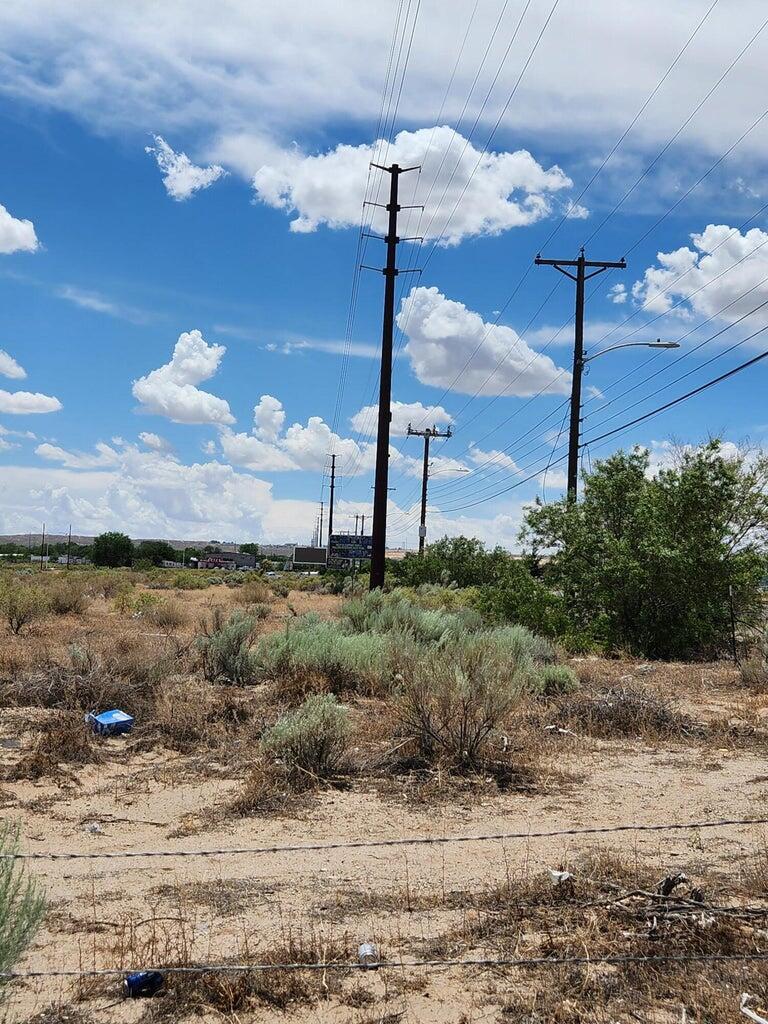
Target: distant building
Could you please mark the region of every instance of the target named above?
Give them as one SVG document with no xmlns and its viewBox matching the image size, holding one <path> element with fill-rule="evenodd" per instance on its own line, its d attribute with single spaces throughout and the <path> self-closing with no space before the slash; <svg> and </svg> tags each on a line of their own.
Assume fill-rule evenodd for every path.
<svg viewBox="0 0 768 1024">
<path fill-rule="evenodd" d="M 69 563 L 71 565 L 77 565 L 90 564 L 89 559 L 85 557 L 73 555 L 70 555 L 68 560 L 66 553 L 63 555 L 59 555 L 57 559 L 58 564 L 65 565 Z"/>
<path fill-rule="evenodd" d="M 230 551 L 215 553 L 209 553 L 200 558 L 197 564 L 198 568 L 231 570 L 242 568 L 256 568 L 256 558 L 253 554 Z M 190 565 L 194 564 L 194 559 L 190 559 Z"/>
<path fill-rule="evenodd" d="M 165 568 L 184 568 L 183 562 L 176 561 L 170 560 L 161 560 L 161 566 Z"/>
<path fill-rule="evenodd" d="M 276 559 L 292 559 L 294 551 L 294 545 L 290 544 L 258 544 L 261 558 Z"/>
</svg>

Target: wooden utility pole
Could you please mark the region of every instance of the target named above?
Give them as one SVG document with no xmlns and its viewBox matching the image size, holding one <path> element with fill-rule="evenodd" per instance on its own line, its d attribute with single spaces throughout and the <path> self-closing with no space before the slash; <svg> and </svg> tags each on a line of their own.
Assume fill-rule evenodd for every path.
<svg viewBox="0 0 768 1024">
<path fill-rule="evenodd" d="M 370 165 L 390 174 L 390 196 L 385 208 L 388 212 L 388 230 L 384 240 L 387 246 L 387 262 L 382 271 L 385 280 L 377 439 L 372 538 L 372 551 L 370 575 L 370 590 L 380 588 L 384 585 L 385 567 L 389 450 L 391 415 L 391 394 L 395 291 L 396 278 L 400 272 L 396 265 L 396 250 L 400 239 L 397 234 L 398 213 L 402 208 L 398 203 L 398 186 L 400 174 L 419 169 L 415 167 L 402 168 L 394 162 L 390 167 L 374 164 Z"/>
<path fill-rule="evenodd" d="M 331 453 L 330 497 L 329 502 L 328 527 L 328 547 L 330 552 L 331 538 L 333 531 L 334 504 L 335 486 L 335 479 L 336 455 Z"/>
<path fill-rule="evenodd" d="M 429 454 L 430 442 L 432 438 L 449 438 L 453 435 L 449 425 L 445 433 L 441 433 L 434 425 L 422 431 L 416 430 L 415 431 L 409 423 L 406 436 L 419 436 L 424 438 L 424 444 L 420 524 L 419 531 L 419 557 L 423 556 L 425 547 L 426 529 L 427 498 L 429 470 Z"/>
<path fill-rule="evenodd" d="M 572 501 L 576 499 L 578 486 L 578 467 L 581 413 L 581 387 L 584 359 L 583 335 L 584 331 L 584 287 L 587 280 L 609 269 L 626 269 L 625 258 L 615 262 L 586 260 L 583 246 L 577 260 L 553 260 L 543 259 L 538 254 L 535 259 L 535 265 L 552 266 L 576 283 L 574 350 L 570 407 L 570 423 L 567 477 L 567 489 L 568 499 Z M 572 273 L 564 267 L 576 267 L 576 274 Z M 596 268 L 590 273 L 586 273 L 586 268 Z"/>
</svg>

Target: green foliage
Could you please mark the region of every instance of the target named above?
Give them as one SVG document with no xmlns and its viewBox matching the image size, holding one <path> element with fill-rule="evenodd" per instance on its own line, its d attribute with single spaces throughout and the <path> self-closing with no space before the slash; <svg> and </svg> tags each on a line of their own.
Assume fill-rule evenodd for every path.
<svg viewBox="0 0 768 1024">
<path fill-rule="evenodd" d="M 134 552 L 134 559 L 139 562 L 149 561 L 153 566 L 160 566 L 163 561 L 180 561 L 180 554 L 168 542 L 160 540 L 142 540 L 136 546 Z"/>
<path fill-rule="evenodd" d="M 222 679 L 238 685 L 248 684 L 254 680 L 255 664 L 251 652 L 252 639 L 256 624 L 255 619 L 244 611 L 236 610 L 225 620 L 220 610 L 215 608 L 209 622 L 205 625 L 203 635 L 198 637 L 197 645 L 201 658 L 204 677 L 210 681 Z"/>
<path fill-rule="evenodd" d="M 13 854 L 19 852 L 20 845 L 18 828 L 5 821 L 0 827 L 0 972 L 10 972 L 21 958 L 33 939 L 43 919 L 46 907 L 44 896 L 37 882 L 28 875 L 23 862 L 12 858 Z"/>
<path fill-rule="evenodd" d="M 545 582 L 561 596 L 572 634 L 612 649 L 624 649 L 650 657 L 681 660 L 715 656 L 728 648 L 730 632 L 729 587 L 732 591 L 737 618 L 743 623 L 755 622 L 761 610 L 760 581 L 766 570 L 766 536 L 768 532 L 768 457 L 726 457 L 719 442 L 714 441 L 698 450 L 682 450 L 675 466 L 650 477 L 648 451 L 617 452 L 584 477 L 583 499 L 577 503 L 562 501 L 529 509 L 524 533 L 534 550 L 553 550 L 554 556 L 545 569 Z"/>
<path fill-rule="evenodd" d="M 63 615 L 68 614 L 83 615 L 90 603 L 90 598 L 88 592 L 87 581 L 69 573 L 63 577 L 57 579 L 47 588 L 47 599 L 50 610 L 55 614 Z"/>
<path fill-rule="evenodd" d="M 453 612 L 421 607 L 415 603 L 400 589 L 388 594 L 378 591 L 370 592 L 360 597 L 347 601 L 342 608 L 342 620 L 351 631 L 358 633 L 369 632 L 381 634 L 396 633 L 410 637 L 420 643 L 436 643 L 444 640 L 447 636 L 477 630 L 483 625 L 479 614 L 465 607 Z"/>
<path fill-rule="evenodd" d="M 242 553 L 251 554 L 258 558 L 260 554 L 260 549 L 258 544 L 250 542 L 239 544 L 239 551 Z"/>
<path fill-rule="evenodd" d="M 19 635 L 23 628 L 46 613 L 48 607 L 46 595 L 36 586 L 30 583 L 19 581 L 8 572 L 0 584 L 0 616 L 5 619 L 13 634 Z"/>
<path fill-rule="evenodd" d="M 316 779 L 326 779 L 338 774 L 343 767 L 350 729 L 347 709 L 337 701 L 333 695 L 310 695 L 297 709 L 282 716 L 275 725 L 264 733 L 261 740 L 261 746 L 264 753 L 280 759 L 290 773 L 305 773 Z"/>
<path fill-rule="evenodd" d="M 350 636 L 339 623 L 320 620 L 316 615 L 310 614 L 297 619 L 283 633 L 274 633 L 263 638 L 254 650 L 254 661 L 260 675 L 267 679 L 299 688 L 322 685 L 336 691 L 359 690 L 366 692 L 380 691 L 388 683 L 389 667 L 389 646 L 383 637 L 366 634 Z"/>
<path fill-rule="evenodd" d="M 105 532 L 95 538 L 91 551 L 91 557 L 94 564 L 99 566 L 114 567 L 130 566 L 133 558 L 134 546 L 130 538 L 125 534 L 118 532 Z"/>
<path fill-rule="evenodd" d="M 573 692 L 580 687 L 577 675 L 566 665 L 545 665 L 538 674 L 538 682 L 541 693 L 545 696 L 556 696 Z"/>
<path fill-rule="evenodd" d="M 487 746 L 494 731 L 503 725 L 522 694 L 535 689 L 535 656 L 542 651 L 537 639 L 519 626 L 481 632 L 453 639 L 444 646 L 409 650 L 400 659 L 401 691 L 396 707 L 403 731 L 414 736 L 419 753 L 427 762 L 446 761 L 454 768 L 465 770 L 479 767 L 487 752 Z"/>
<path fill-rule="evenodd" d="M 564 637 L 570 632 L 571 625 L 562 595 L 554 591 L 532 575 L 528 561 L 511 559 L 501 568 L 494 584 L 480 587 L 475 593 L 471 604 L 490 622 L 513 622 L 521 624 L 545 636 L 552 637 Z"/>
<path fill-rule="evenodd" d="M 450 538 L 446 537 L 426 547 L 424 555 L 408 554 L 403 560 L 393 560 L 387 563 L 388 570 L 399 583 L 406 586 L 419 586 L 426 583 L 447 585 L 452 584 L 460 588 L 493 584 L 505 565 L 511 558 L 510 553 L 499 547 L 488 552 L 480 540 L 464 537 Z"/>
</svg>

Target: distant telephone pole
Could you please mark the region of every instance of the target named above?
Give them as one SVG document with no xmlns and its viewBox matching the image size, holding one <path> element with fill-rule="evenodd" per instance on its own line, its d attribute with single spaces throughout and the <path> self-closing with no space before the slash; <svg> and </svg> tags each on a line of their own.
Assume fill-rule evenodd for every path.
<svg viewBox="0 0 768 1024">
<path fill-rule="evenodd" d="M 449 425 L 445 433 L 441 433 L 435 426 L 421 431 L 412 429 L 410 422 L 407 431 L 407 436 L 419 436 L 424 438 L 421 508 L 421 512 L 419 532 L 419 557 L 423 556 L 425 547 L 426 529 L 427 498 L 429 471 L 429 454 L 430 442 L 432 438 L 449 438 L 453 435 Z"/>
<path fill-rule="evenodd" d="M 330 550 L 331 538 L 333 531 L 334 503 L 335 487 L 335 478 L 336 454 L 331 454 L 330 496 L 329 501 L 328 530 L 328 546 Z"/>
<path fill-rule="evenodd" d="M 323 544 L 323 521 L 324 507 L 324 503 L 321 499 L 320 504 L 319 527 L 318 543 L 317 546 L 322 548 Z"/>
<path fill-rule="evenodd" d="M 584 287 L 587 280 L 609 269 L 626 269 L 626 262 L 624 258 L 615 262 L 586 260 L 583 246 L 577 260 L 554 260 L 542 259 L 539 254 L 535 259 L 535 264 L 541 266 L 552 266 L 576 283 L 574 351 L 570 405 L 570 423 L 567 480 L 568 501 L 576 501 L 578 485 L 578 466 L 581 414 L 581 387 L 584 358 L 583 334 L 584 330 Z M 572 273 L 564 267 L 576 267 L 576 274 Z M 587 268 L 595 268 L 592 273 L 586 273 Z"/>
<path fill-rule="evenodd" d="M 388 167 L 374 163 L 370 165 L 390 174 L 390 193 L 389 202 L 385 207 L 389 214 L 387 234 L 384 239 L 387 245 L 387 261 L 383 272 L 385 280 L 377 439 L 370 579 L 370 590 L 382 587 L 384 583 L 385 565 L 388 477 L 389 445 L 390 438 L 392 362 L 395 294 L 395 281 L 400 272 L 396 265 L 396 247 L 401 240 L 397 234 L 398 213 L 402 208 L 398 203 L 398 186 L 400 174 L 419 169 L 415 167 L 402 168 L 395 163 Z"/>
</svg>

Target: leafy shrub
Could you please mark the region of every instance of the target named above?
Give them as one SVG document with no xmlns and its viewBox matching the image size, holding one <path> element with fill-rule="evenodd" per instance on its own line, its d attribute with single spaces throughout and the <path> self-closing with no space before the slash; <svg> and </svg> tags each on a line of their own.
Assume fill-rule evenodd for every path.
<svg viewBox="0 0 768 1024">
<path fill-rule="evenodd" d="M 238 602 L 245 605 L 260 604 L 265 604 L 271 601 L 273 597 L 273 593 L 270 587 L 265 580 L 254 574 L 249 574 L 242 584 L 239 588 L 236 598 Z"/>
<path fill-rule="evenodd" d="M 0 589 L 0 614 L 7 622 L 13 634 L 18 635 L 24 627 L 43 615 L 47 609 L 47 602 L 44 594 L 34 585 L 27 583 L 22 583 L 9 577 L 4 580 Z"/>
<path fill-rule="evenodd" d="M 54 614 L 63 615 L 69 614 L 82 615 L 87 609 L 90 603 L 86 581 L 76 577 L 56 579 L 47 591 L 47 596 L 49 608 Z"/>
<path fill-rule="evenodd" d="M 204 677 L 210 681 L 214 681 L 220 678 L 239 685 L 247 684 L 253 680 L 255 672 L 254 660 L 251 653 L 251 644 L 256 623 L 255 619 L 244 611 L 235 611 L 225 620 L 221 609 L 215 608 L 210 619 L 205 625 L 203 635 L 198 638 L 197 645 L 201 658 Z"/>
<path fill-rule="evenodd" d="M 426 651 L 414 649 L 400 660 L 402 685 L 397 707 L 397 713 L 404 731 L 414 736 L 419 754 L 430 764 L 441 760 L 459 771 L 479 767 L 487 753 L 487 746 L 493 731 L 501 727 L 523 693 L 534 687 L 533 658 L 523 649 L 523 634 L 501 637 L 492 631 L 463 638 Z"/>
<path fill-rule="evenodd" d="M 291 775 L 305 773 L 315 779 L 327 779 L 337 774 L 342 769 L 350 730 L 347 709 L 338 703 L 334 695 L 311 695 L 295 710 L 286 714 L 262 736 L 261 745 L 263 752 L 281 760 Z"/>
<path fill-rule="evenodd" d="M 149 623 L 169 634 L 175 632 L 187 624 L 189 617 L 187 611 L 179 601 L 169 599 L 165 599 L 150 605 L 143 615 Z"/>
<path fill-rule="evenodd" d="M 544 696 L 555 696 L 570 693 L 579 688 L 578 676 L 568 667 L 563 665 L 545 665 L 538 674 L 538 681 L 541 692 Z"/>
<path fill-rule="evenodd" d="M 199 570 L 184 570 L 174 573 L 172 580 L 172 584 L 175 589 L 184 590 L 193 590 L 206 589 L 211 583 L 211 578 Z"/>
<path fill-rule="evenodd" d="M 37 882 L 28 875 L 23 861 L 13 859 L 12 855 L 20 851 L 19 833 L 18 828 L 5 822 L 0 828 L 0 915 L 0 972 L 8 972 L 12 970 L 27 949 L 43 919 L 46 907 L 43 894 Z M 0 980 L 0 985 L 7 983 Z"/>
<path fill-rule="evenodd" d="M 135 596 L 132 606 L 135 614 L 142 616 L 146 616 L 161 603 L 160 595 L 147 591 L 142 591 Z"/>
<path fill-rule="evenodd" d="M 480 614 L 466 608 L 455 612 L 418 607 L 399 590 L 386 594 L 380 591 L 375 591 L 346 602 L 342 608 L 342 619 L 353 632 L 360 633 L 369 632 L 381 634 L 396 633 L 409 636 L 419 643 L 439 643 L 449 636 L 462 634 L 482 628 L 482 620 Z"/>
<path fill-rule="evenodd" d="M 283 687 L 292 687 L 301 693 L 323 684 L 334 691 L 355 690 L 371 693 L 380 692 L 388 680 L 389 664 L 389 646 L 385 638 L 368 634 L 348 635 L 338 623 L 320 620 L 316 615 L 309 614 L 295 621 L 283 633 L 275 633 L 263 638 L 254 651 L 254 659 L 260 676 L 277 682 Z"/>
</svg>

